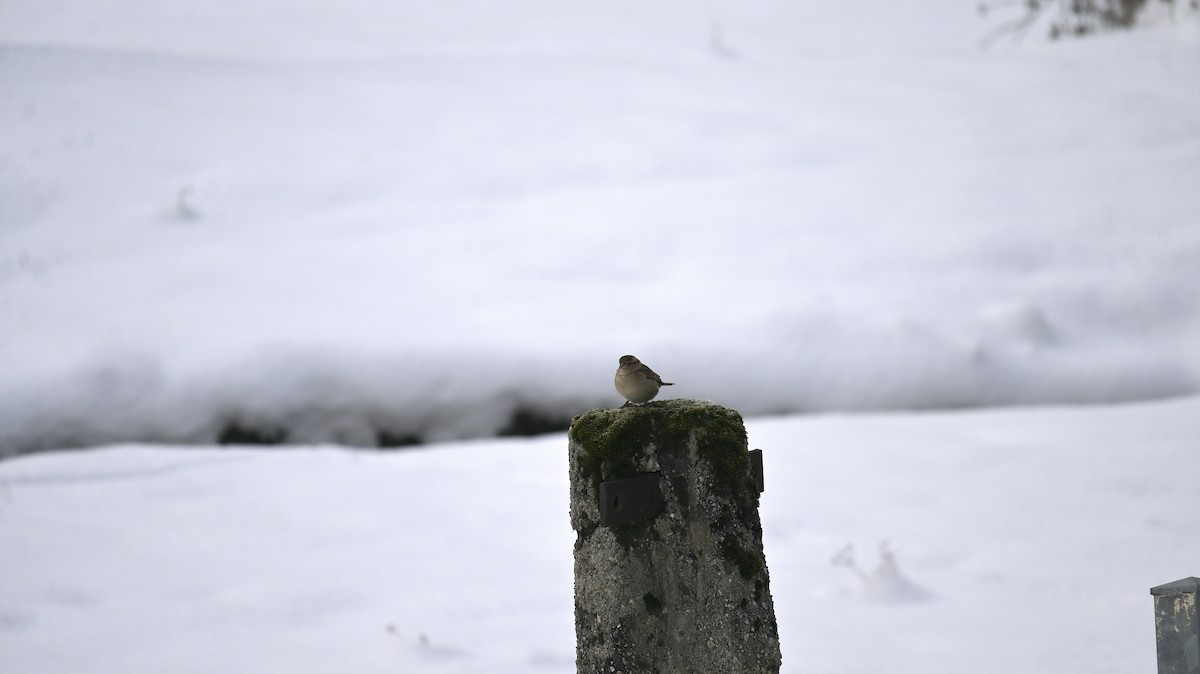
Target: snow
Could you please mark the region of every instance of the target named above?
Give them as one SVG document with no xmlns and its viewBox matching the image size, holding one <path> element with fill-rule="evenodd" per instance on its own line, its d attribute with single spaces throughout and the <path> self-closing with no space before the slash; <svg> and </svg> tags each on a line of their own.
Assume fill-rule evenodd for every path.
<svg viewBox="0 0 1200 674">
<path fill-rule="evenodd" d="M 672 395 L 717 397 L 748 414 L 1128 401 L 1191 394 L 1199 389 L 1200 130 L 1191 111 L 1199 109 L 1200 23 L 1189 10 L 1138 31 L 1049 44 L 1037 35 L 978 47 L 998 21 L 977 17 L 973 2 L 831 5 L 607 2 L 567 8 L 547 2 L 354 3 L 20 0 L 0 8 L 0 454 L 127 441 L 212 443 L 231 426 L 286 433 L 288 441 L 375 445 L 383 434 L 434 441 L 493 435 L 520 410 L 557 420 L 618 399 L 608 383 L 620 354 L 634 353 L 680 385 Z"/>
<path fill-rule="evenodd" d="M 128 446 L 18 457 L 0 465 L 0 671 L 37 673 L 280 672 L 573 672 L 575 666 L 566 437 L 555 434 L 535 439 L 479 440 L 397 452 L 356 452 L 330 447 L 267 450 Z M 1195 574 L 1200 552 L 1195 438 L 1200 437 L 1200 397 L 1173 401 L 1109 406 L 917 414 L 767 418 L 748 421 L 750 446 L 764 449 L 766 485 L 760 510 L 786 672 L 1027 673 L 1153 671 L 1155 644 L 1150 587 Z M 860 578 L 845 566 L 845 547 L 852 544 Z"/>
</svg>

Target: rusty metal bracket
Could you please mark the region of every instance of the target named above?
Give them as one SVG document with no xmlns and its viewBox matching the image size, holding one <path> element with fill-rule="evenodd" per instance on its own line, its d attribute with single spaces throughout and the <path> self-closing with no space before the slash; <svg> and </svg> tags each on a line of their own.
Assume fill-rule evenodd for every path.
<svg viewBox="0 0 1200 674">
<path fill-rule="evenodd" d="M 764 473 L 762 451 L 761 449 L 750 450 L 749 454 L 752 478 L 757 489 L 760 494 L 764 492 L 765 487 L 764 480 Z"/>
<path fill-rule="evenodd" d="M 655 517 L 664 510 L 664 501 L 660 483 L 661 472 L 649 472 L 626 478 L 601 482 L 599 488 L 600 526 L 609 527 L 626 524 Z"/>
</svg>

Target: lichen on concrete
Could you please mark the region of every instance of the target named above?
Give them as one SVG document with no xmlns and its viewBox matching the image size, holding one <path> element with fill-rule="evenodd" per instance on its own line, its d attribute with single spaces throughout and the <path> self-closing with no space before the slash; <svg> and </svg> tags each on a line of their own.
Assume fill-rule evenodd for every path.
<svg viewBox="0 0 1200 674">
<path fill-rule="evenodd" d="M 648 437 L 663 445 L 682 447 L 694 433 L 700 455 L 713 470 L 716 486 L 727 494 L 743 491 L 742 478 L 748 467 L 745 430 L 741 416 L 735 411 L 709 402 L 690 400 L 669 400 L 622 408 L 593 410 L 575 417 L 572 421 L 569 432 L 570 440 L 588 448 L 576 467 L 581 477 L 596 482 L 622 478 L 644 471 L 654 452 L 654 445 L 645 442 Z"/>
<path fill-rule="evenodd" d="M 699 671 L 778 672 L 780 660 L 778 637 L 761 538 L 757 490 L 750 475 L 745 430 L 739 413 L 712 403 L 692 400 L 668 400 L 620 409 L 591 411 L 573 419 L 570 432 L 571 522 L 578 535 L 575 550 L 577 659 L 578 672 L 674 672 Z M 599 527 L 598 486 L 601 481 L 623 478 L 645 472 L 660 472 L 665 508 L 656 519 L 611 528 Z"/>
</svg>

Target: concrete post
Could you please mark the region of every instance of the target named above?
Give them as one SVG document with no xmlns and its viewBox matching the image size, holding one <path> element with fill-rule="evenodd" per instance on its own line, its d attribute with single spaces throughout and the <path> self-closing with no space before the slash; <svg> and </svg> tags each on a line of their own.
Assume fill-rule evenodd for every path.
<svg viewBox="0 0 1200 674">
<path fill-rule="evenodd" d="M 712 403 L 690 400 L 668 400 L 620 409 L 590 411 L 573 419 L 569 437 L 572 525 L 577 533 L 574 558 L 577 670 L 580 674 L 721 672 L 778 673 L 781 657 L 758 512 L 759 490 L 746 439 L 740 414 Z"/>
<path fill-rule="evenodd" d="M 1200 578 L 1191 577 L 1152 588 L 1151 593 L 1154 599 L 1158 668 L 1158 674 L 1200 674 L 1200 621 L 1197 617 L 1197 594 L 1200 589 Z"/>
</svg>

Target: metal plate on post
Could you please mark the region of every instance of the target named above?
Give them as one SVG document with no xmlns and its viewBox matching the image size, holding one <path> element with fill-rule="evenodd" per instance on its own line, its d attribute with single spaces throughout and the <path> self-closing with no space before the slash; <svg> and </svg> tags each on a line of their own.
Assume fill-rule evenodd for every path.
<svg viewBox="0 0 1200 674">
<path fill-rule="evenodd" d="M 749 452 L 752 477 L 755 485 L 760 494 L 764 492 L 765 485 L 764 482 L 764 474 L 762 453 L 762 449 L 754 449 Z"/>
<path fill-rule="evenodd" d="M 660 482 L 661 472 L 641 473 L 632 477 L 601 482 L 599 488 L 600 525 L 607 527 L 617 526 L 655 517 L 665 508 Z"/>
<path fill-rule="evenodd" d="M 1159 674 L 1200 674 L 1200 619 L 1197 615 L 1197 597 L 1200 592 L 1200 578 L 1191 577 L 1152 588 L 1151 593 L 1154 598 L 1158 668 Z"/>
</svg>

